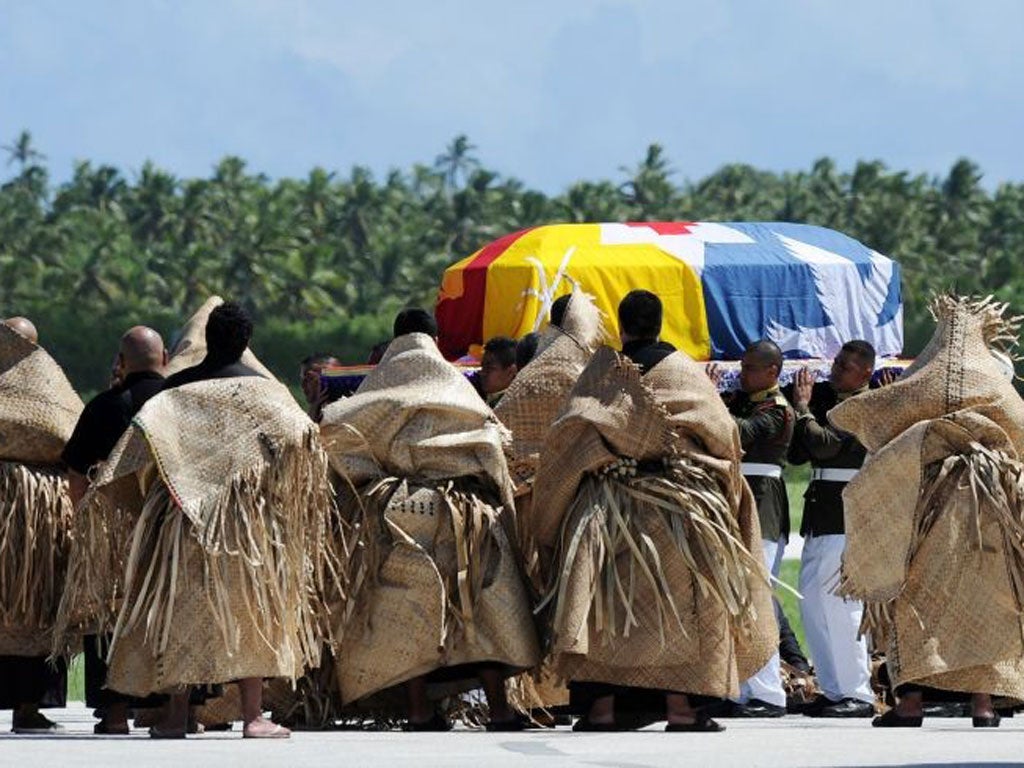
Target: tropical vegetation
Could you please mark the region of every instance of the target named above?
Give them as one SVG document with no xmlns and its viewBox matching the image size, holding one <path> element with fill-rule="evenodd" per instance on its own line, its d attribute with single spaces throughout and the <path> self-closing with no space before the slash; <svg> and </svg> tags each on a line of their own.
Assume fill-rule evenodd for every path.
<svg viewBox="0 0 1024 768">
<path fill-rule="evenodd" d="M 241 157 L 224 157 L 206 178 L 181 178 L 148 162 L 135 172 L 81 160 L 68 180 L 54 184 L 45 158 L 24 131 L 6 146 L 7 167 L 0 188 L 0 316 L 23 314 L 34 318 L 48 347 L 83 391 L 94 391 L 103 386 L 116 339 L 125 326 L 142 322 L 169 333 L 210 293 L 231 297 L 247 306 L 258 320 L 257 352 L 278 374 L 291 378 L 298 360 L 312 351 L 333 351 L 349 362 L 362 362 L 373 343 L 386 338 L 393 313 L 405 304 L 432 305 L 443 268 L 504 233 L 540 223 L 642 220 L 774 220 L 813 223 L 835 228 L 898 260 L 903 265 L 908 354 L 918 350 L 930 331 L 925 300 L 935 289 L 994 294 L 1024 312 L 1024 183 L 982 184 L 982 169 L 967 159 L 958 160 L 943 177 L 890 169 L 880 161 L 862 161 L 846 171 L 824 157 L 807 169 L 775 173 L 740 164 L 726 165 L 705 178 L 689 181 L 671 168 L 661 146 L 653 144 L 614 180 L 579 180 L 557 195 L 546 194 L 484 166 L 467 136 L 456 137 L 432 163 L 391 171 L 380 178 L 361 165 L 342 172 L 315 167 L 303 178 L 272 179 L 249 168 Z"/>
</svg>

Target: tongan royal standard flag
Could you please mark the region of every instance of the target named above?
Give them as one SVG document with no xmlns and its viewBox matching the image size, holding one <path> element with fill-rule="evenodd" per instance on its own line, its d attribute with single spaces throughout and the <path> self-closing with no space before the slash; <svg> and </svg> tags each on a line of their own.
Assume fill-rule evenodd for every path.
<svg viewBox="0 0 1024 768">
<path fill-rule="evenodd" d="M 739 358 L 748 343 L 766 337 L 777 342 L 789 358 L 832 358 L 846 340 L 866 339 L 882 357 L 899 355 L 903 342 L 900 265 L 848 236 L 822 227 L 782 223 L 642 222 L 638 223 L 558 224 L 541 226 L 506 235 L 445 270 L 436 310 L 444 353 L 453 359 L 496 335 L 519 337 L 546 325 L 552 301 L 571 290 L 573 282 L 593 297 L 608 319 L 609 328 L 617 333 L 616 305 L 631 290 L 641 288 L 655 292 L 666 306 L 662 337 L 698 360 Z"/>
</svg>

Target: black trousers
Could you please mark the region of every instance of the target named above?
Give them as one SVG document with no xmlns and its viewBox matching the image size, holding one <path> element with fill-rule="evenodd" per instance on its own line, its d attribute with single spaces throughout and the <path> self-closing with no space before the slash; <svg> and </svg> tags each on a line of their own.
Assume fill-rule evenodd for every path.
<svg viewBox="0 0 1024 768">
<path fill-rule="evenodd" d="M 34 704 L 42 708 L 60 708 L 66 706 L 67 692 L 67 668 L 64 660 L 60 659 L 54 664 L 50 664 L 45 657 L 0 656 L 0 710 L 15 709 L 24 704 Z"/>
</svg>

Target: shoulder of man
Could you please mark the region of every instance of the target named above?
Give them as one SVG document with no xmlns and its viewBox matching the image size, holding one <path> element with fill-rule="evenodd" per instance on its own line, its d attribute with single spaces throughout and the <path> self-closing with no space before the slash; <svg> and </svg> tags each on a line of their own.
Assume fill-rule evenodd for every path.
<svg viewBox="0 0 1024 768">
<path fill-rule="evenodd" d="M 133 415 L 139 411 L 144 403 L 164 389 L 166 380 L 163 376 L 153 375 L 136 381 L 124 392 L 122 396 Z"/>
<path fill-rule="evenodd" d="M 725 401 L 728 409 L 731 414 L 742 418 L 750 416 L 756 409 L 757 404 L 752 401 L 747 393 L 741 390 L 737 389 L 723 395 Z"/>
<path fill-rule="evenodd" d="M 161 388 L 163 390 L 171 389 L 194 381 L 198 371 L 201 370 L 199 365 L 183 369 L 166 377 L 163 381 Z"/>
<path fill-rule="evenodd" d="M 80 417 L 80 421 L 94 420 L 111 413 L 120 412 L 128 390 L 121 385 L 117 385 L 99 393 L 86 403 Z"/>
<path fill-rule="evenodd" d="M 780 409 L 787 413 L 791 411 L 792 407 L 789 402 L 781 392 L 777 392 L 768 395 L 762 400 L 753 403 L 755 411 L 762 412 Z"/>
</svg>

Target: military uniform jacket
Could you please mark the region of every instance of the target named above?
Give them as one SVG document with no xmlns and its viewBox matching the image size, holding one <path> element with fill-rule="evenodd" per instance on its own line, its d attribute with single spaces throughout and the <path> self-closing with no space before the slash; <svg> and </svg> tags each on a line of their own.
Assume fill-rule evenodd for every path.
<svg viewBox="0 0 1024 768">
<path fill-rule="evenodd" d="M 777 386 L 770 389 L 748 395 L 744 393 L 737 394 L 729 404 L 729 409 L 737 423 L 744 452 L 743 463 L 775 464 L 781 468 L 785 463 L 795 420 L 793 410 Z M 744 474 L 756 500 L 761 527 L 762 539 L 772 541 L 789 538 L 790 528 L 788 498 L 784 481 L 780 478 Z"/>
<path fill-rule="evenodd" d="M 792 464 L 802 464 L 809 461 L 813 469 L 860 469 L 867 451 L 852 435 L 839 431 L 827 421 L 827 412 L 841 401 L 867 391 L 867 386 L 854 392 L 838 394 L 829 383 L 814 384 L 809 405 L 798 411 L 793 438 L 788 457 Z M 832 535 L 845 533 L 842 493 L 847 482 L 831 480 L 812 479 L 805 494 L 804 513 L 800 532 L 802 536 Z"/>
</svg>

